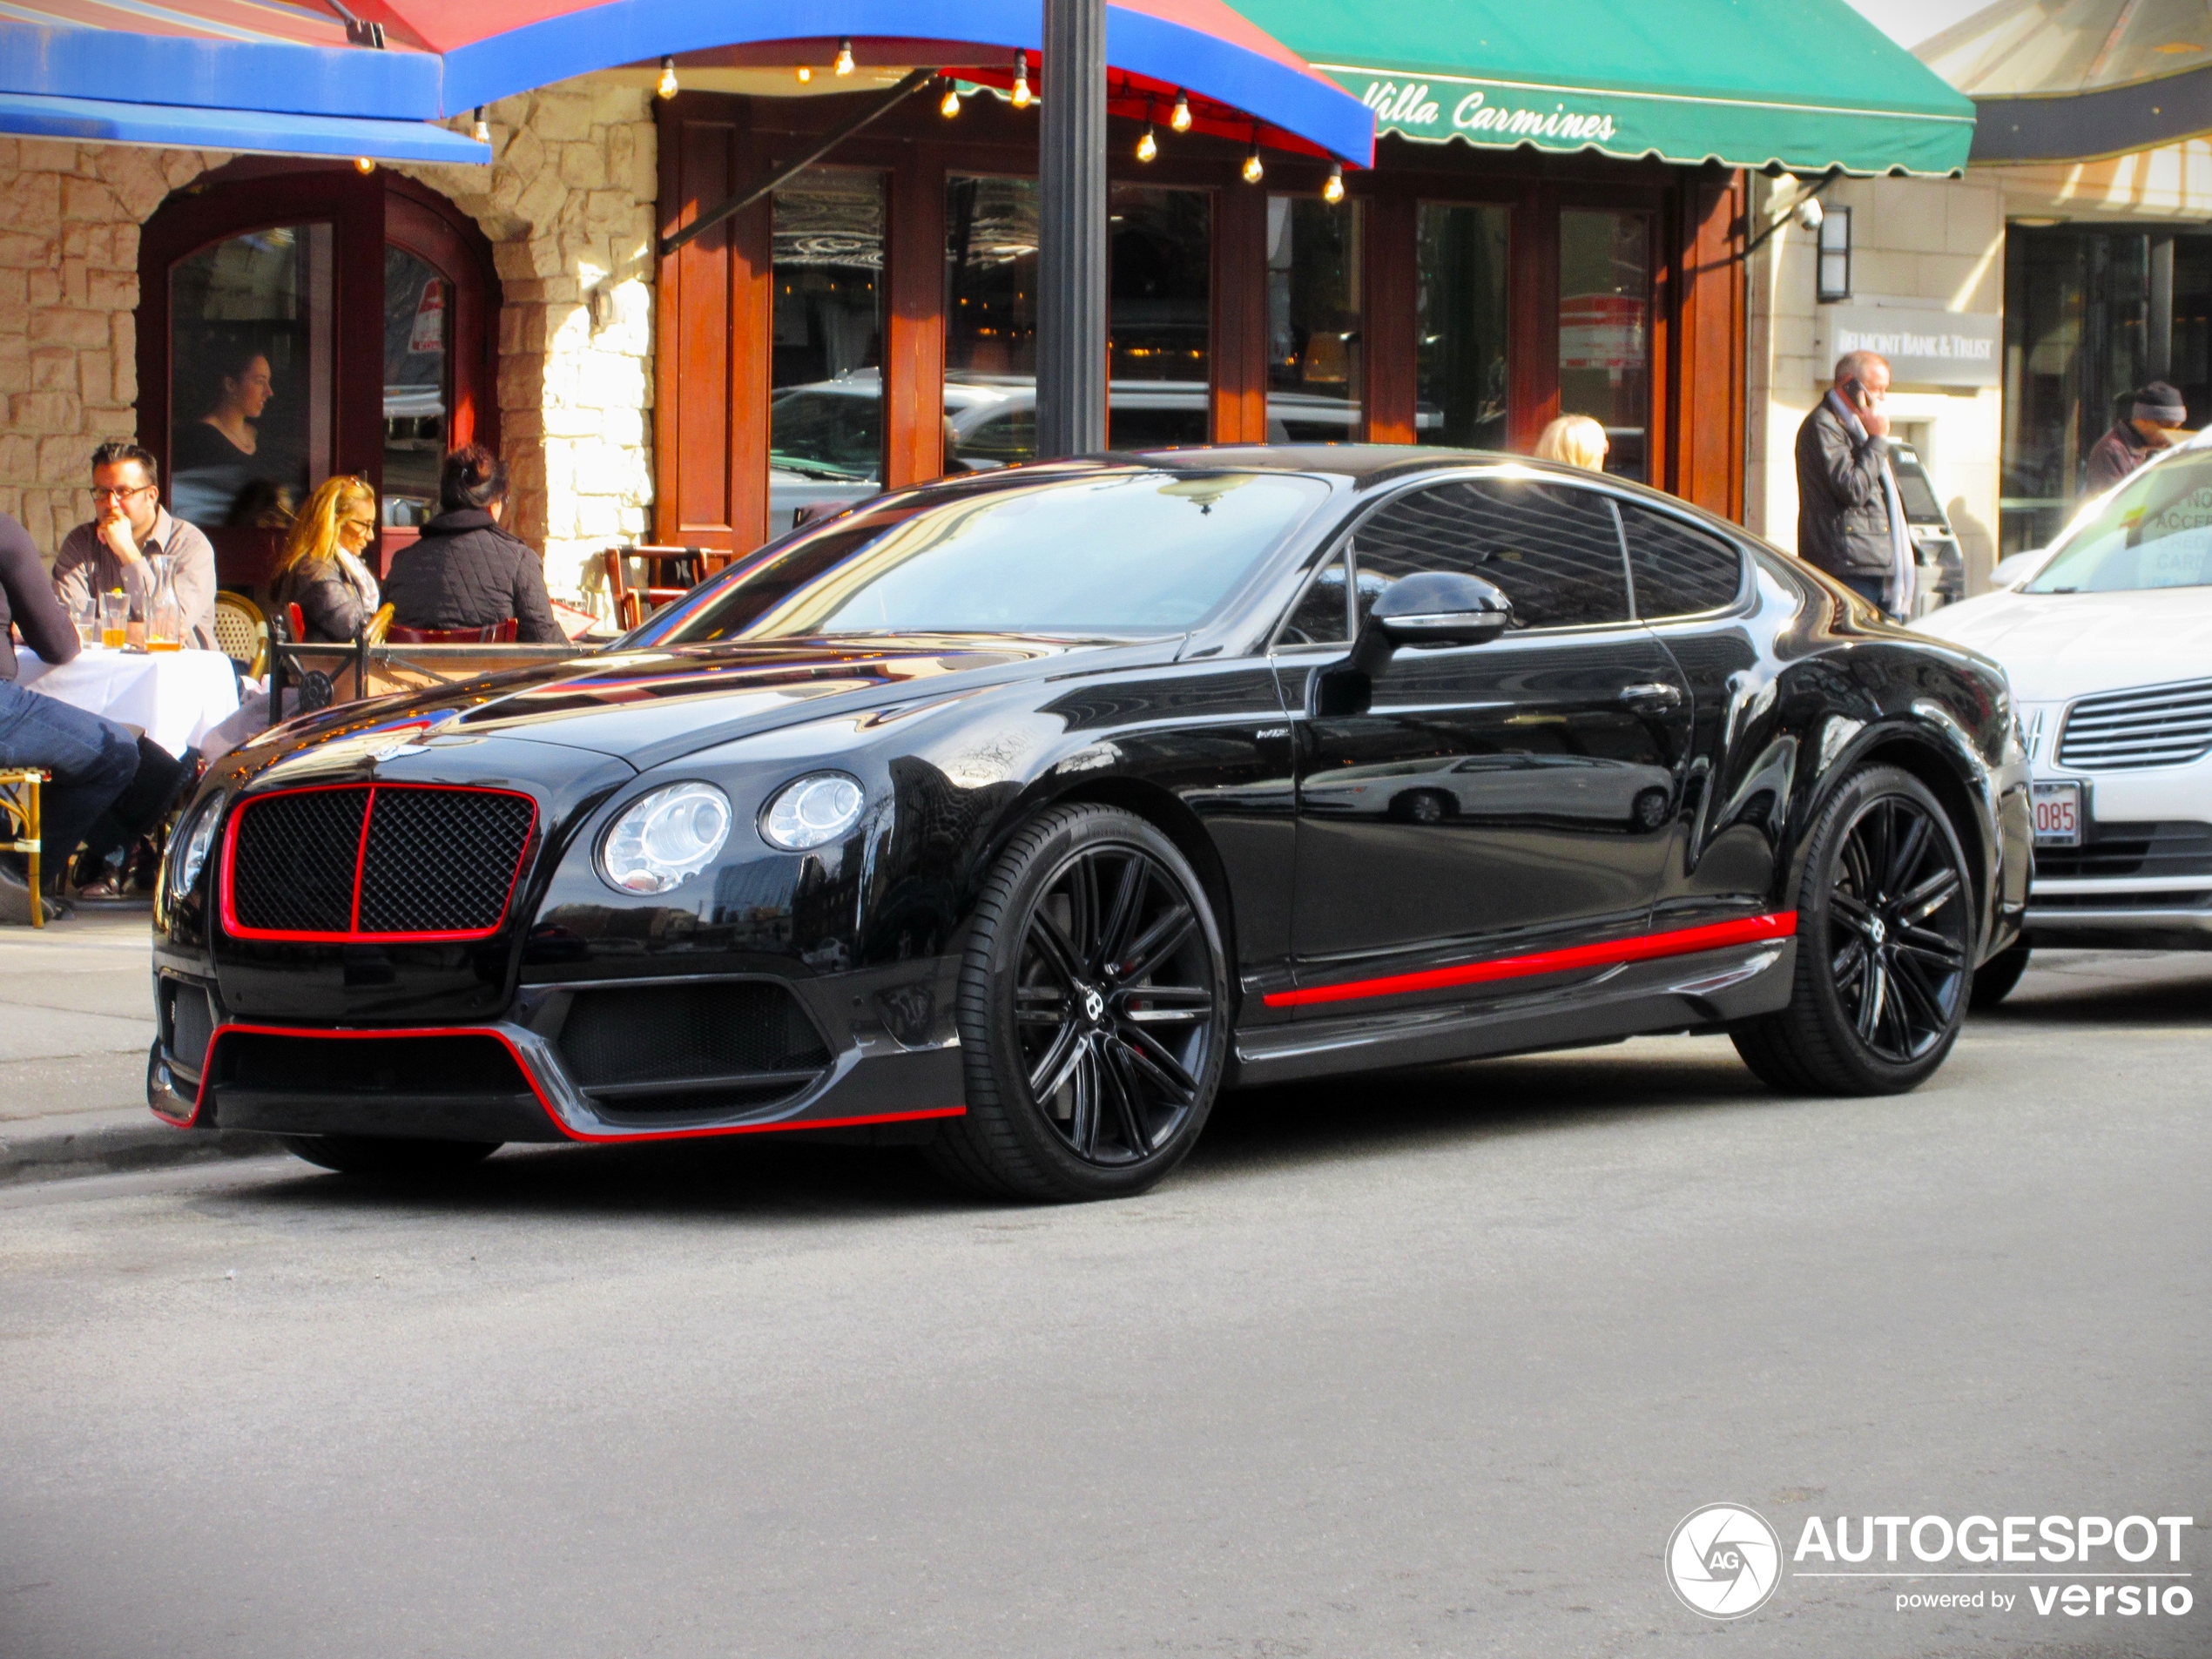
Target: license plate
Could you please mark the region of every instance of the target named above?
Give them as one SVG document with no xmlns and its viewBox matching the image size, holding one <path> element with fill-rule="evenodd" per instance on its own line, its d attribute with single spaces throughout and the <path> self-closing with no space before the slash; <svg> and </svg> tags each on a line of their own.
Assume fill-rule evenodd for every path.
<svg viewBox="0 0 2212 1659">
<path fill-rule="evenodd" d="M 2082 840 L 2081 786 L 2077 783 L 2037 783 L 2033 786 L 2033 840 L 2037 846 L 2079 846 Z"/>
</svg>

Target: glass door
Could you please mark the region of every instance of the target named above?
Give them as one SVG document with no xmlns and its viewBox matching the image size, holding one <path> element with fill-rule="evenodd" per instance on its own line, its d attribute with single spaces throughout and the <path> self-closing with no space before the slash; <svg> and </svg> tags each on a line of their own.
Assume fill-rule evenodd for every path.
<svg viewBox="0 0 2212 1659">
<path fill-rule="evenodd" d="M 1651 482 L 1649 436 L 1651 400 L 1652 217 L 1642 211 L 1568 208 L 1560 212 L 1558 323 L 1559 414 L 1588 415 L 1605 428 L 1608 442 L 1606 471 L 1640 481 Z"/>
</svg>

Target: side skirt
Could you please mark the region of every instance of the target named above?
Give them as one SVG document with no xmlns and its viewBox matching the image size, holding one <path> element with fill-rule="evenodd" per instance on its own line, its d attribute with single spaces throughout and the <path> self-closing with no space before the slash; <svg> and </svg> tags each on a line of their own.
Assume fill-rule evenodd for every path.
<svg viewBox="0 0 2212 1659">
<path fill-rule="evenodd" d="M 1687 956 L 1624 964 L 1593 980 L 1507 998 L 1366 1013 L 1245 1030 L 1237 1036 L 1237 1083 L 1256 1084 L 1588 1044 L 1645 1033 L 1716 1026 L 1784 1007 L 1791 995 L 1797 941 L 1793 936 Z"/>
</svg>

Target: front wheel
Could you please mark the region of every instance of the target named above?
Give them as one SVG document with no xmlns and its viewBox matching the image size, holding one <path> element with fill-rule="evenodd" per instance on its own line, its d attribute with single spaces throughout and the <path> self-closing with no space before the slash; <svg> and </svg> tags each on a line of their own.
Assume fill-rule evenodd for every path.
<svg viewBox="0 0 2212 1659">
<path fill-rule="evenodd" d="M 282 1136 L 278 1137 L 292 1154 L 319 1167 L 340 1172 L 387 1180 L 428 1179 L 450 1175 L 475 1165 L 498 1150 L 501 1143 L 342 1135 Z"/>
<path fill-rule="evenodd" d="M 1172 840 L 1148 822 L 1119 809 L 1082 804 L 1047 810 L 1017 833 L 983 886 L 964 961 L 957 1013 L 967 1069 L 967 1114 L 947 1123 L 931 1145 L 931 1162 L 961 1184 L 995 1196 L 1048 1203 L 1133 1196 L 1158 1182 L 1186 1157 L 1208 1118 L 1225 1062 L 1230 994 L 1224 948 L 1203 882 Z"/>
<path fill-rule="evenodd" d="M 1814 829 L 1798 899 L 1797 952 L 1791 1001 L 1784 1009 L 1741 1022 L 1730 1031 L 1737 1049 L 1754 1072 L 1776 1088 L 1849 1096 L 1899 1093 L 1918 1086 L 1942 1064 L 1963 1022 L 1972 975 L 1972 891 L 1959 838 L 1939 802 L 1922 783 L 1898 768 L 1864 767 L 1844 782 Z"/>
</svg>

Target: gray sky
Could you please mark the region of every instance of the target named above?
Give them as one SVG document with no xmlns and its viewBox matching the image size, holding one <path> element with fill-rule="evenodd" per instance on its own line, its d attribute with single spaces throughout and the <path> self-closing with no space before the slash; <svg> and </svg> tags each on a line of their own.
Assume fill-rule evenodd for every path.
<svg viewBox="0 0 2212 1659">
<path fill-rule="evenodd" d="M 1910 48 L 1985 7 L 1991 0 L 1849 0 L 1855 9 L 1900 44 Z"/>
</svg>

